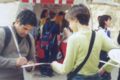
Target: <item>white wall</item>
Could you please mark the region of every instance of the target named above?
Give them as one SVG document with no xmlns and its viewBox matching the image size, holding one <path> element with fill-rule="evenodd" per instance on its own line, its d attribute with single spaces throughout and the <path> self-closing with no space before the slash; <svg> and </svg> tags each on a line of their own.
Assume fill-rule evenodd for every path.
<svg viewBox="0 0 120 80">
<path fill-rule="evenodd" d="M 20 2 L 12 2 L 10 3 L 0 3 L 0 26 L 7 26 L 12 24 L 15 19 L 18 7 L 19 3 Z"/>
</svg>

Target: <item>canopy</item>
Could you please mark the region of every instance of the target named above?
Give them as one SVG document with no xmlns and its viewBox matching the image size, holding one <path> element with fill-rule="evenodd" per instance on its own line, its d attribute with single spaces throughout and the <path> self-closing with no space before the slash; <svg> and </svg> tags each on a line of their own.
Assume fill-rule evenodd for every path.
<svg viewBox="0 0 120 80">
<path fill-rule="evenodd" d="M 0 3 L 5 3 L 17 1 L 19 0 L 0 0 Z"/>
<path fill-rule="evenodd" d="M 48 4 L 73 4 L 74 2 L 74 0 L 21 0 L 21 2 L 30 3 L 35 3 Z"/>
</svg>

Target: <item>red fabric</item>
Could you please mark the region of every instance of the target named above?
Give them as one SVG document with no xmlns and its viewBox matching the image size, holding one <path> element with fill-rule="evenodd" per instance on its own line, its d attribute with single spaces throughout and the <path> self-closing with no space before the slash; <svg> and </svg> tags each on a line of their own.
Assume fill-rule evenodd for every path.
<svg viewBox="0 0 120 80">
<path fill-rule="evenodd" d="M 41 59 L 43 59 L 45 56 L 44 51 L 40 46 L 40 41 L 37 41 L 36 44 L 36 50 L 37 56 Z"/>
<path fill-rule="evenodd" d="M 29 0 L 21 0 L 21 2 L 29 2 Z"/>
<path fill-rule="evenodd" d="M 59 3 L 62 4 L 62 0 L 59 0 Z"/>
<path fill-rule="evenodd" d="M 66 4 L 73 4 L 73 1 L 75 0 L 66 0 Z M 59 0 L 59 4 L 62 4 L 63 0 Z"/>
<path fill-rule="evenodd" d="M 58 62 L 63 63 L 66 53 L 66 51 L 67 43 L 63 42 L 62 42 L 60 47 L 64 57 L 63 59 L 58 61 Z"/>
<path fill-rule="evenodd" d="M 41 0 L 41 3 L 46 4 L 53 4 L 54 2 L 54 0 Z"/>
<path fill-rule="evenodd" d="M 55 0 L 40 0 L 40 3 L 43 4 L 55 4 Z M 73 4 L 74 0 L 66 0 L 66 4 Z M 21 0 L 21 2 L 29 3 L 30 0 Z M 59 0 L 59 4 L 62 4 L 63 0 Z M 36 0 L 32 0 L 33 3 L 36 3 L 38 1 Z"/>
<path fill-rule="evenodd" d="M 36 50 L 37 54 L 40 59 L 43 59 L 45 56 L 44 50 L 41 48 L 40 47 L 40 41 L 36 41 Z M 67 43 L 63 42 L 62 42 L 60 47 L 63 53 L 64 58 L 66 54 L 66 51 Z M 62 60 L 58 61 L 61 63 L 62 63 L 64 59 Z"/>
<path fill-rule="evenodd" d="M 64 57 L 65 57 L 67 44 L 68 43 L 62 42 L 60 47 L 63 53 Z"/>
<path fill-rule="evenodd" d="M 67 4 L 73 4 L 74 0 L 67 0 Z"/>
<path fill-rule="evenodd" d="M 33 0 L 33 3 L 36 3 L 36 0 Z"/>
</svg>

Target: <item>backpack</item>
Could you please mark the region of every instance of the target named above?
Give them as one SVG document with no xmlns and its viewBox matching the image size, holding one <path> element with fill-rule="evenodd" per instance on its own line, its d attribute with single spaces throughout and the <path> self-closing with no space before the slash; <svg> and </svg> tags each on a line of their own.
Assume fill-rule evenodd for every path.
<svg viewBox="0 0 120 80">
<path fill-rule="evenodd" d="M 44 28 L 43 32 L 44 31 L 40 39 L 41 43 L 41 48 L 49 49 L 48 48 L 50 43 L 53 42 L 54 43 L 53 35 L 52 35 L 51 31 L 53 23 L 54 22 L 47 22 L 49 23 L 45 24 Z"/>
<path fill-rule="evenodd" d="M 5 52 L 4 51 L 10 42 L 12 35 L 11 30 L 7 27 L 2 27 L 5 31 L 5 35 L 4 46 L 2 50 L 1 51 L 1 52 Z M 29 34 L 26 38 L 29 44 L 31 50 L 32 45 L 31 40 Z M 9 35 L 8 36 L 8 34 L 9 34 Z"/>
</svg>

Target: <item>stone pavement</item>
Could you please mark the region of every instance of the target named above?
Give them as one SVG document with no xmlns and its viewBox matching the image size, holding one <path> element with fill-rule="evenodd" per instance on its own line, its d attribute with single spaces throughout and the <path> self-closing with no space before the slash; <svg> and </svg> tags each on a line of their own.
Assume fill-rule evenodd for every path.
<svg viewBox="0 0 120 80">
<path fill-rule="evenodd" d="M 25 75 L 25 80 L 66 80 L 66 76 L 65 75 L 61 75 L 56 73 L 53 74 L 56 74 L 52 77 L 43 76 L 37 71 L 35 71 L 30 73 L 26 72 L 25 71 L 24 77 Z"/>
<path fill-rule="evenodd" d="M 42 76 L 38 70 L 35 71 L 30 73 L 26 72 L 25 71 L 25 75 L 23 76 L 25 76 L 25 80 L 66 80 L 66 76 L 65 75 L 61 75 L 56 73 L 53 73 L 56 75 L 52 77 L 48 77 Z M 112 74 L 112 79 L 110 80 L 117 80 L 118 73 L 118 69 L 114 68 L 116 69 L 113 69 Z"/>
</svg>

